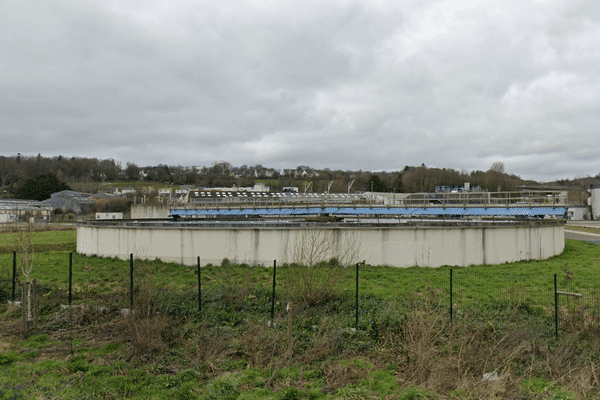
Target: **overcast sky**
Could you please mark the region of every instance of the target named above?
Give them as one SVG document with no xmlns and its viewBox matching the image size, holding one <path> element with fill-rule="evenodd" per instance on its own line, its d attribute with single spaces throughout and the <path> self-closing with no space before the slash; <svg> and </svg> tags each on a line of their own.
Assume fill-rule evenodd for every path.
<svg viewBox="0 0 600 400">
<path fill-rule="evenodd" d="M 503 161 L 506 172 L 541 181 L 600 174 L 600 6 L 593 0 L 405 1 L 279 0 L 267 1 L 49 0 L 1 0 L 0 5 L 0 155 L 74 156 L 108 158 L 140 165 L 210 165 L 212 161 L 225 160 L 235 166 L 260 164 L 275 168 L 294 168 L 299 165 L 346 170 L 395 171 L 412 164 L 467 170 L 487 170 L 496 161 Z"/>
</svg>

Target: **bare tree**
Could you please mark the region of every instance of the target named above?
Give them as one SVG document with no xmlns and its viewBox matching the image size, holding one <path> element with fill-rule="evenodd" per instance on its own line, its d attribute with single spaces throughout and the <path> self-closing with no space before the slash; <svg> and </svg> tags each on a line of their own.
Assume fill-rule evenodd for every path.
<svg viewBox="0 0 600 400">
<path fill-rule="evenodd" d="M 505 171 L 505 166 L 503 162 L 497 161 L 493 163 L 489 171 L 500 173 L 504 173 Z"/>
<path fill-rule="evenodd" d="M 34 265 L 33 261 L 34 251 L 33 242 L 35 230 L 34 229 L 34 223 L 29 219 L 25 226 L 19 224 L 19 222 L 15 223 L 15 229 L 16 233 L 13 237 L 13 250 L 22 253 L 22 256 L 19 262 L 19 266 L 27 284 L 27 313 L 28 319 L 32 319 L 31 300 L 31 276 Z"/>
<path fill-rule="evenodd" d="M 302 230 L 296 235 L 292 250 L 292 255 L 291 259 L 294 264 L 311 267 L 331 259 L 336 259 L 338 264 L 346 266 L 358 260 L 360 256 L 360 249 L 357 236 L 353 231 L 320 228 L 316 227 Z"/>
<path fill-rule="evenodd" d="M 299 300 L 304 303 L 313 305 L 318 304 L 334 296 L 336 288 L 349 271 L 346 267 L 358 261 L 361 253 L 358 237 L 354 232 L 327 228 L 311 228 L 298 231 L 291 249 L 291 261 L 297 272 L 291 276 L 290 288 Z"/>
</svg>

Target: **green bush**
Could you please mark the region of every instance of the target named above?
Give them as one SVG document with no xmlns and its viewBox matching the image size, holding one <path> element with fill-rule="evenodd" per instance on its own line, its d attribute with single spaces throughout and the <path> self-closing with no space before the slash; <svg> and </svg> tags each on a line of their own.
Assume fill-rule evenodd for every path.
<svg viewBox="0 0 600 400">
<path fill-rule="evenodd" d="M 293 387 L 288 387 L 281 392 L 278 397 L 279 400 L 299 400 L 301 397 L 301 393 L 297 388 Z"/>
<path fill-rule="evenodd" d="M 22 346 L 26 348 L 39 348 L 45 343 L 49 340 L 49 336 L 46 334 L 41 334 L 39 335 L 31 336 L 28 340 L 22 343 Z"/>
<path fill-rule="evenodd" d="M 12 364 L 16 361 L 18 360 L 18 356 L 16 352 L 12 351 L 10 351 L 6 353 L 0 353 L 0 366 L 8 366 Z"/>
<path fill-rule="evenodd" d="M 81 371 L 82 372 L 87 372 L 90 366 L 89 365 L 83 358 L 83 356 L 79 355 L 74 357 L 67 364 L 69 371 L 73 373 Z"/>
</svg>

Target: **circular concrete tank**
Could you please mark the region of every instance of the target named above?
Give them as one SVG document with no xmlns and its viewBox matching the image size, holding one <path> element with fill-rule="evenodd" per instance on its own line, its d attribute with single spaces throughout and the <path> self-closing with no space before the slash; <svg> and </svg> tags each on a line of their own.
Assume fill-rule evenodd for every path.
<svg viewBox="0 0 600 400">
<path fill-rule="evenodd" d="M 224 258 L 237 263 L 272 265 L 274 260 L 281 264 L 294 262 L 296 254 L 307 241 L 330 241 L 327 257 L 340 257 L 340 253 L 353 249 L 349 262 L 365 261 L 371 265 L 385 265 L 399 267 L 421 266 L 436 267 L 444 265 L 465 266 L 476 264 L 495 264 L 533 259 L 545 259 L 561 253 L 564 248 L 564 222 L 557 220 L 474 222 L 462 221 L 453 222 L 371 223 L 361 223 L 247 222 L 82 222 L 77 225 L 77 251 L 82 254 L 127 259 L 131 253 L 138 259 L 157 259 L 189 265 L 195 265 L 199 256 L 202 265 L 221 263 Z M 315 232 L 321 232 L 321 236 L 309 236 Z"/>
</svg>

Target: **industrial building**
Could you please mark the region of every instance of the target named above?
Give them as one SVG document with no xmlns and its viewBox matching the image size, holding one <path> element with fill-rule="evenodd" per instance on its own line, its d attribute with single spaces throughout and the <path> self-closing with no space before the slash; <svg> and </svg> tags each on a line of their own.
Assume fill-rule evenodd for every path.
<svg viewBox="0 0 600 400">
<path fill-rule="evenodd" d="M 191 191 L 189 204 L 171 203 L 162 207 L 155 205 L 135 205 L 132 209 L 132 221 L 83 222 L 78 225 L 77 250 L 83 254 L 125 258 L 132 254 L 136 257 L 155 258 L 191 265 L 200 257 L 202 265 L 219 263 L 224 258 L 240 263 L 269 265 L 274 259 L 281 263 L 291 263 L 298 244 L 314 231 L 331 238 L 333 244 L 327 256 L 335 257 L 339 248 L 350 242 L 363 261 L 373 265 L 387 265 L 395 267 L 488 264 L 534 259 L 544 259 L 561 253 L 564 247 L 564 218 L 567 212 L 564 192 L 551 192 L 455 193 L 450 192 L 409 194 L 355 193 L 242 192 L 204 189 Z M 144 218 L 163 218 L 163 221 L 149 221 Z"/>
<path fill-rule="evenodd" d="M 41 202 L 34 200 L 17 200 L 11 199 L 9 200 L 0 200 L 0 223 L 6 223 L 22 221 L 28 218 L 33 218 L 38 221 L 49 221 L 54 209 L 52 207 L 48 206 Z"/>
<path fill-rule="evenodd" d="M 51 194 L 51 198 L 41 202 L 46 206 L 51 207 L 54 209 L 59 209 L 63 212 L 86 213 L 95 203 L 91 194 L 72 191 L 70 190 L 63 190 L 65 191 L 56 192 Z"/>
</svg>

